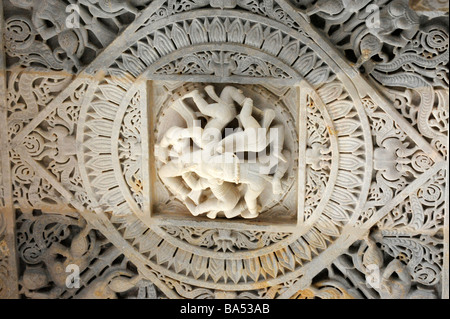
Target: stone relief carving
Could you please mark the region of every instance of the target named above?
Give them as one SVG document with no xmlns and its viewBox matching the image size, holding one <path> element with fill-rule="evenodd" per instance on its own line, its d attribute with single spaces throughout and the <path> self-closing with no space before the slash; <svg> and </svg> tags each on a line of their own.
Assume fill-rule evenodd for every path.
<svg viewBox="0 0 450 319">
<path fill-rule="evenodd" d="M 0 130 L 6 149 L 0 157 L 0 296 L 38 298 L 448 298 L 448 197 L 447 193 L 448 83 L 448 23 L 443 16 L 417 13 L 403 0 L 374 0 L 360 1 L 260 0 L 78 1 L 79 26 L 68 28 L 67 19 L 75 16 L 66 10 L 71 1 L 40 1 L 10 0 L 2 4 L 5 63 Z M 80 288 L 67 288 L 65 267 L 75 263 L 82 272 Z M 6 221 L 15 221 L 17 243 L 11 243 L 6 236 Z M 219 164 L 209 161 L 189 162 L 208 151 L 208 159 L 220 159 Z M 213 127 L 219 132 L 211 142 L 201 137 Z M 19 267 L 12 267 L 12 253 L 18 254 Z M 262 166 L 265 154 L 277 164 Z M 18 277 L 14 294 L 9 278 Z M 255 143 L 244 143 L 255 132 Z M 379 27 L 369 27 L 378 16 Z M 259 153 L 251 164 L 249 153 Z"/>
<path fill-rule="evenodd" d="M 211 84 L 204 88 L 206 94 L 200 93 L 197 89 L 176 99 L 170 107 L 176 110 L 185 119 L 187 127 L 173 126 L 168 129 L 155 147 L 156 158 L 163 163 L 158 169 L 158 174 L 164 184 L 183 200 L 191 213 L 195 216 L 206 213 L 208 217 L 214 219 L 221 213 L 227 218 L 239 216 L 246 218 L 256 218 L 263 209 L 257 199 L 266 187 L 271 187 L 274 195 L 283 194 L 282 179 L 289 166 L 288 160 L 290 156 L 289 151 L 283 150 L 284 142 L 284 127 L 280 124 L 274 124 L 275 112 L 272 108 L 261 109 L 254 105 L 253 100 L 245 96 L 242 91 L 232 86 L 223 87 L 219 97 Z M 198 115 L 183 102 L 191 97 L 198 111 Z M 234 127 L 228 125 L 237 118 L 240 124 Z M 206 95 L 215 103 L 207 103 Z M 207 120 L 204 126 L 200 124 L 202 118 Z M 225 130 L 225 138 L 221 137 Z M 254 116 L 260 117 L 259 122 Z M 241 107 L 237 110 L 236 104 Z M 246 160 L 244 153 L 248 154 Z"/>
<path fill-rule="evenodd" d="M 89 299 L 98 298 L 112 299 L 119 298 L 157 298 L 156 288 L 149 282 L 136 273 L 134 266 L 129 264 L 128 260 L 100 234 L 90 228 L 85 221 L 71 216 L 45 213 L 34 211 L 28 215 L 18 212 L 18 237 L 17 246 L 21 262 L 24 266 L 19 280 L 20 294 L 28 298 L 44 299 L 65 298 L 85 298 Z M 78 280 L 68 281 L 68 269 L 73 271 L 72 265 L 76 265 L 78 274 L 82 274 Z"/>
<path fill-rule="evenodd" d="M 279 202 L 284 202 L 286 206 L 296 209 L 289 197 L 293 190 L 293 173 L 285 174 L 289 168 L 295 170 L 295 161 L 282 147 L 289 147 L 295 155 L 297 147 L 294 143 L 296 129 L 289 124 L 286 129 L 279 124 L 284 121 L 293 122 L 288 108 L 275 111 L 274 104 L 280 104 L 271 92 L 261 86 L 250 87 L 201 85 L 191 84 L 170 89 L 169 85 L 162 85 L 161 90 L 171 89 L 173 93 L 162 93 L 166 99 L 161 108 L 155 107 L 159 119 L 155 126 L 155 172 L 162 185 L 163 189 L 155 182 L 157 193 L 153 201 L 158 204 L 158 209 L 168 216 L 170 210 L 187 211 L 185 204 L 192 215 L 204 214 L 214 219 L 220 211 L 209 211 L 218 205 L 231 206 L 221 212 L 222 217 L 231 218 L 241 216 L 248 219 L 258 217 L 260 212 L 271 213 L 270 209 Z M 174 200 L 181 204 L 178 208 L 171 206 Z M 254 103 L 265 103 L 261 109 L 257 108 Z M 281 210 L 279 217 L 283 218 L 287 211 Z M 256 102 L 247 96 L 253 96 Z M 154 92 L 158 94 L 159 87 Z"/>
<path fill-rule="evenodd" d="M 12 56 L 19 57 L 25 66 L 33 62 L 42 64 L 56 70 L 62 69 L 70 73 L 77 73 L 96 56 L 97 52 L 109 45 L 130 20 L 128 13 L 135 17 L 138 12 L 137 6 L 147 5 L 150 1 L 132 1 L 119 0 L 109 1 L 82 0 L 77 2 L 60 0 L 48 1 L 11 0 L 11 4 L 18 8 L 29 10 L 29 18 L 25 16 L 15 16 L 6 21 L 6 52 Z"/>
<path fill-rule="evenodd" d="M 333 276 L 352 282 L 358 291 L 360 297 L 372 298 L 395 299 L 435 299 L 441 287 L 418 282 L 411 274 L 408 257 L 402 254 L 387 254 L 378 246 L 385 247 L 385 238 L 380 232 L 376 232 L 373 236 L 367 236 L 364 240 L 357 243 L 352 247 L 352 253 L 343 255 L 333 262 L 333 269 L 330 270 Z M 404 246 L 410 248 L 414 246 Z"/>
<path fill-rule="evenodd" d="M 448 90 L 448 42 L 448 23 L 446 18 L 442 16 L 432 17 L 420 16 L 408 6 L 408 1 L 401 0 L 389 2 L 384 0 L 380 1 L 365 2 L 365 8 L 361 8 L 356 15 L 352 15 L 348 12 L 338 17 L 334 18 L 324 13 L 319 13 L 315 15 L 324 20 L 323 32 L 328 32 L 333 28 L 337 29 L 330 36 L 331 41 L 358 67 L 363 66 L 365 74 L 370 74 L 379 84 L 392 88 L 388 94 L 390 98 L 407 119 L 415 126 L 424 137 L 431 140 L 431 144 L 443 154 L 447 153 L 444 138 L 447 128 L 440 123 L 446 121 L 441 109 L 445 109 L 448 99 L 441 95 L 441 89 Z M 408 109 L 415 114 L 405 114 L 405 103 L 411 103 L 415 106 Z M 417 93 L 421 98 L 411 102 L 411 96 Z M 396 30 L 403 30 L 400 34 L 395 33 Z M 434 103 L 437 99 L 441 102 Z"/>
</svg>

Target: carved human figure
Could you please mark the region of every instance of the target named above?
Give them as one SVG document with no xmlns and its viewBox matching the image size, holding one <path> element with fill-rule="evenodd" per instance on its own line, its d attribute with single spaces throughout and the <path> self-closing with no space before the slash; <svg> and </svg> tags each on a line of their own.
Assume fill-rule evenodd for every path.
<svg viewBox="0 0 450 319">
<path fill-rule="evenodd" d="M 364 253 L 361 251 L 357 253 L 362 255 L 362 269 L 366 276 L 366 280 L 370 283 L 370 286 L 376 290 L 382 299 L 393 299 L 432 298 L 436 297 L 432 290 L 418 287 L 413 287 L 413 283 L 411 275 L 407 265 L 398 258 L 392 259 L 385 267 L 384 264 L 385 261 L 383 253 L 374 240 L 367 234 L 364 239 L 367 246 L 362 245 L 360 249 L 365 249 Z M 372 273 L 375 269 L 376 273 Z"/>
<path fill-rule="evenodd" d="M 207 85 L 204 90 L 215 103 L 209 103 L 197 89 L 173 101 L 172 108 L 179 113 L 186 122 L 186 127 L 173 126 L 169 128 L 155 146 L 155 156 L 162 164 L 158 169 L 158 175 L 163 183 L 184 202 L 191 213 L 196 216 L 206 213 L 207 217 L 215 219 L 221 211 L 229 219 L 240 215 L 245 218 L 253 218 L 258 216 L 262 209 L 258 202 L 258 198 L 267 186 L 271 185 L 274 194 L 281 194 L 283 190 L 281 181 L 289 166 L 288 160 L 289 152 L 283 149 L 284 137 L 284 127 L 271 125 L 276 113 L 269 108 L 263 112 L 254 106 L 252 99 L 246 97 L 241 90 L 231 86 L 226 86 L 218 97 L 213 86 Z M 269 155 L 252 161 L 241 159 L 235 153 L 242 152 L 259 152 L 265 148 L 272 143 Z M 223 129 L 235 118 L 239 119 L 240 125 L 238 131 L 222 140 Z M 186 103 L 189 98 L 193 100 L 201 114 L 207 118 L 207 123 L 201 127 L 198 117 Z M 248 140 L 236 146 L 232 141 L 237 138 Z M 262 125 L 252 116 L 257 113 L 262 120 Z M 267 143 L 268 133 L 271 128 L 276 134 L 272 134 Z M 236 103 L 242 107 L 238 116 Z M 199 200 L 201 194 L 207 194 L 205 199 Z M 252 136 L 251 131 L 261 136 Z"/>
<path fill-rule="evenodd" d="M 179 195 L 184 201 L 190 194 L 192 190 L 185 186 L 185 181 L 182 175 L 186 169 L 187 165 L 194 160 L 190 144 L 191 138 L 201 145 L 200 135 L 196 131 L 195 127 L 182 128 L 175 125 L 167 130 L 160 142 L 155 145 L 155 158 L 164 164 L 158 169 L 158 174 L 162 181 L 175 193 Z"/>
<path fill-rule="evenodd" d="M 282 155 L 282 150 L 284 142 L 284 127 L 281 125 L 276 125 L 270 128 L 269 127 L 276 114 L 273 110 L 269 109 L 263 112 L 263 120 L 261 125 L 252 115 L 252 113 L 255 109 L 252 99 L 246 98 L 243 103 L 242 109 L 238 117 L 245 131 L 236 132 L 227 136 L 219 142 L 215 150 L 220 153 L 226 152 L 230 152 L 234 153 L 239 152 L 261 152 L 269 145 L 271 145 L 271 150 L 273 155 L 284 162 L 288 160 Z"/>
<path fill-rule="evenodd" d="M 204 89 L 207 93 L 216 103 L 211 104 L 207 102 L 202 94 L 201 95 L 197 89 L 183 96 L 184 99 L 191 97 L 202 114 L 211 117 L 205 127 L 205 131 L 212 129 L 222 131 L 228 123 L 230 123 L 237 115 L 236 107 L 234 103 L 236 102 L 241 105 L 245 99 L 242 91 L 231 86 L 228 86 L 223 89 L 219 97 L 216 93 L 214 87 L 211 85 L 207 85 Z"/>
<path fill-rule="evenodd" d="M 117 17 L 122 14 L 128 12 L 129 12 L 137 16 L 138 12 L 138 8 L 134 7 L 130 0 L 79 0 L 80 3 L 86 6 L 93 17 L 93 21 L 97 21 L 97 19 L 110 19 L 120 28 L 122 24 L 120 22 Z M 107 43 L 111 42 L 114 38 L 109 38 Z"/>
<path fill-rule="evenodd" d="M 190 142 L 191 138 L 197 145 L 201 146 L 202 144 L 201 138 L 202 130 L 200 127 L 196 127 L 194 126 L 186 128 L 179 127 L 177 126 L 173 126 L 167 130 L 163 137 L 159 143 L 155 145 L 155 154 L 156 158 L 164 163 L 167 163 L 169 159 L 169 156 L 178 157 L 191 153 Z"/>
<path fill-rule="evenodd" d="M 370 284 L 380 295 L 382 299 L 400 298 L 404 298 L 408 293 L 411 287 L 411 281 L 410 274 L 400 260 L 396 259 L 393 260 L 384 268 L 384 258 L 381 249 L 377 246 L 375 241 L 367 234 L 364 239 L 367 246 L 361 246 L 361 248 L 367 247 L 363 253 L 362 251 L 362 262 L 363 270 L 366 275 L 366 279 Z M 395 273 L 398 276 L 394 276 Z"/>
<path fill-rule="evenodd" d="M 66 269 L 69 264 L 76 264 L 80 270 L 86 268 L 91 260 L 92 257 L 98 255 L 101 249 L 102 242 L 97 240 L 91 232 L 90 228 L 86 227 L 78 234 L 72 240 L 70 247 L 67 247 L 59 243 L 53 243 L 45 257 L 44 261 L 51 278 L 57 287 L 66 287 L 66 282 L 67 276 Z M 59 261 L 59 256 L 65 257 L 65 261 Z"/>
<path fill-rule="evenodd" d="M 183 179 L 182 174 L 186 168 L 184 164 L 180 161 L 170 161 L 159 168 L 158 172 L 158 176 L 160 177 L 162 181 L 171 191 L 180 196 L 182 200 L 186 200 L 191 191 L 185 184 Z"/>
<path fill-rule="evenodd" d="M 182 172 L 190 171 L 194 172 L 199 176 L 208 180 L 210 184 L 212 179 L 219 180 L 218 186 L 224 182 L 239 184 L 245 184 L 247 187 L 245 193 L 244 198 L 248 211 L 241 213 L 244 218 L 253 218 L 257 217 L 262 208 L 258 204 L 258 198 L 265 188 L 267 182 L 272 184 L 274 193 L 282 192 L 281 179 L 284 175 L 288 167 L 287 163 L 280 163 L 276 164 L 276 170 L 273 176 L 261 174 L 261 171 L 270 171 L 272 167 L 267 168 L 267 164 L 242 162 L 233 153 L 226 153 L 218 155 L 213 155 L 208 163 L 195 164 L 181 169 Z M 225 210 L 231 210 L 238 202 L 239 196 L 237 192 L 235 196 L 231 197 L 230 188 L 222 187 L 216 189 L 219 194 L 220 199 L 217 201 L 213 200 L 206 203 L 193 209 L 194 206 L 188 200 L 186 205 L 196 214 L 204 213 L 213 207 L 219 208 L 219 211 L 224 209 L 220 206 L 212 206 L 227 201 Z M 283 155 L 288 157 L 289 153 L 285 150 Z M 236 211 L 227 213 L 233 215 Z M 188 183 L 192 183 L 191 179 Z M 232 202 L 234 205 L 228 204 Z M 230 184 L 225 185 L 230 187 Z"/>
<path fill-rule="evenodd" d="M 34 26 L 41 37 L 45 40 L 58 36 L 58 41 L 60 46 L 66 53 L 68 57 L 79 70 L 80 64 L 79 57 L 83 54 L 85 46 L 88 46 L 87 31 L 79 28 L 67 28 L 66 21 L 68 14 L 66 12 L 67 4 L 59 0 L 40 1 L 34 0 L 10 0 L 15 6 L 32 10 L 32 21 Z"/>
<path fill-rule="evenodd" d="M 416 12 L 410 8 L 408 0 L 395 0 L 378 10 L 374 10 L 372 14 L 367 17 L 367 22 L 373 22 L 368 25 L 367 32 L 375 36 L 380 42 L 400 47 L 405 46 L 408 42 L 416 33 L 419 29 L 420 25 L 420 18 Z M 366 6 L 371 0 L 319 0 L 316 4 L 301 13 L 309 22 L 310 16 L 319 12 L 323 12 L 329 15 L 336 15 L 342 12 L 357 12 Z M 368 37 L 366 41 L 370 41 L 372 51 L 378 48 L 378 43 Z M 367 56 L 377 54 L 377 52 L 366 52 L 362 54 L 362 59 L 368 59 Z M 365 61 L 358 61 L 359 66 Z M 397 30 L 402 30 L 398 35 Z"/>
<path fill-rule="evenodd" d="M 43 256 L 43 262 L 45 265 L 45 269 L 40 266 L 27 267 L 24 273 L 22 280 L 24 287 L 28 290 L 26 294 L 28 297 L 41 299 L 54 298 L 58 298 L 67 287 L 67 282 L 68 272 L 66 272 L 67 267 L 72 264 L 77 265 L 81 272 L 88 267 L 93 258 L 99 255 L 101 247 L 105 243 L 104 240 L 98 240 L 92 231 L 90 227 L 84 227 L 80 232 L 73 237 L 69 247 L 58 242 L 52 243 Z M 42 293 L 40 289 L 47 287 L 51 280 L 54 284 L 53 288 Z M 61 261 L 61 256 L 64 257 L 64 261 Z M 55 217 L 55 221 L 59 220 Z"/>
<path fill-rule="evenodd" d="M 10 0 L 15 6 L 26 9 L 32 10 L 32 22 L 37 31 L 44 41 L 57 36 L 60 47 L 78 70 L 80 69 L 81 65 L 80 59 L 87 47 L 97 51 L 96 46 L 89 42 L 87 30 L 91 30 L 96 36 L 103 46 L 111 42 L 115 35 L 94 17 L 88 14 L 82 7 L 78 7 L 78 13 L 80 17 L 84 22 L 83 26 L 76 27 L 68 26 L 67 21 L 69 14 L 67 10 L 67 4 L 60 0 L 48 0 L 44 1 L 34 0 Z"/>
<path fill-rule="evenodd" d="M 196 179 L 191 172 L 183 174 L 183 178 L 193 191 L 199 190 L 203 190 L 210 188 L 214 196 L 197 205 L 190 200 L 186 200 L 186 204 L 191 213 L 195 216 L 206 213 L 209 218 L 215 218 L 220 211 L 223 211 L 227 218 L 232 218 L 241 214 L 245 209 L 245 205 L 237 205 L 240 199 L 240 194 L 238 189 L 231 183 L 215 178 L 205 178 L 201 177 Z"/>
<path fill-rule="evenodd" d="M 405 46 L 408 42 L 417 32 L 420 26 L 420 17 L 410 8 L 407 0 L 394 0 L 379 11 L 372 13 L 375 22 L 378 18 L 380 23 L 375 23 L 368 28 L 368 32 L 377 37 L 382 42 L 397 47 Z M 397 30 L 402 30 L 398 35 Z"/>
</svg>

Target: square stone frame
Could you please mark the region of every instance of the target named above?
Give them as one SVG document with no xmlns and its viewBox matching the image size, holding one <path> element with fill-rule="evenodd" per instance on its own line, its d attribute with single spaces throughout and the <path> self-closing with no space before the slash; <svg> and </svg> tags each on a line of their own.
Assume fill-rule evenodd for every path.
<svg viewBox="0 0 450 319">
<path fill-rule="evenodd" d="M 221 218 L 211 219 L 205 216 L 187 216 L 173 215 L 169 216 L 166 214 L 158 212 L 153 208 L 154 202 L 154 194 L 152 190 L 152 186 L 155 179 L 156 171 L 153 164 L 155 160 L 153 153 L 151 149 L 154 144 L 154 120 L 151 110 L 154 106 L 151 94 L 153 90 L 153 83 L 160 81 L 172 81 L 174 80 L 165 76 L 152 75 L 145 78 L 146 99 L 142 102 L 143 107 L 142 111 L 143 125 L 146 129 L 147 134 L 143 134 L 142 147 L 142 164 L 144 201 L 143 205 L 145 218 L 148 225 L 163 226 L 185 226 L 207 228 L 265 231 L 272 232 L 294 233 L 298 231 L 302 214 L 303 204 L 304 184 L 299 182 L 305 180 L 304 170 L 306 166 L 305 157 L 301 155 L 306 146 L 301 144 L 306 143 L 306 122 L 299 120 L 302 115 L 306 116 L 306 111 L 301 113 L 301 108 L 300 87 L 299 83 L 291 80 L 281 80 L 273 78 L 251 78 L 243 81 L 241 76 L 238 81 L 231 78 L 210 76 L 206 76 L 204 81 L 196 77 L 179 76 L 184 80 L 179 83 L 203 83 L 241 85 L 263 84 L 270 80 L 272 85 L 280 87 L 288 87 L 297 91 L 295 104 L 298 116 L 297 115 L 295 126 L 297 130 L 299 141 L 298 171 L 294 183 L 292 191 L 297 194 L 296 212 L 293 216 L 292 221 L 286 222 L 278 222 L 260 217 L 253 219 L 234 218 L 230 219 Z"/>
</svg>

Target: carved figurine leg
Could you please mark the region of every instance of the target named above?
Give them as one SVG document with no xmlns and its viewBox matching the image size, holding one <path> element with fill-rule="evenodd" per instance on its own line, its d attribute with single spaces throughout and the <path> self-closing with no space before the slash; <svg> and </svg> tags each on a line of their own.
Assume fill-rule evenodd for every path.
<svg viewBox="0 0 450 319">
<path fill-rule="evenodd" d="M 212 98 L 215 102 L 220 103 L 221 101 L 221 100 L 217 95 L 215 91 L 214 86 L 210 85 L 207 85 L 204 89 L 207 93 L 210 98 Z"/>
<path fill-rule="evenodd" d="M 206 115 L 210 116 L 212 115 L 207 114 L 208 110 L 209 103 L 205 100 L 204 96 L 196 89 L 186 94 L 182 97 L 182 100 L 189 98 L 192 98 L 194 102 L 201 112 Z"/>
<path fill-rule="evenodd" d="M 194 216 L 197 216 L 208 212 L 215 211 L 222 203 L 221 201 L 216 198 L 211 198 L 196 206 L 192 212 Z"/>
<path fill-rule="evenodd" d="M 180 195 L 184 201 L 191 191 L 188 187 L 186 187 L 181 176 L 182 172 L 181 173 L 179 167 L 177 163 L 170 162 L 170 163 L 163 165 L 159 170 L 158 174 L 164 184 L 168 186 L 174 193 Z"/>
<path fill-rule="evenodd" d="M 239 194 L 236 189 L 228 184 L 221 184 L 223 185 L 212 186 L 211 190 L 215 197 L 207 200 L 202 203 L 195 208 L 195 214 L 198 215 L 208 212 L 217 211 L 228 211 L 233 209 L 236 205 L 240 199 Z M 212 218 L 212 216 L 216 216 L 210 214 L 208 217 Z"/>
<path fill-rule="evenodd" d="M 209 104 L 198 91 L 199 90 L 194 90 L 183 97 L 187 98 L 191 97 L 201 113 L 212 118 L 207 122 L 209 123 L 205 126 L 205 130 L 212 128 L 216 129 L 220 131 L 224 128 L 226 124 L 233 120 L 236 115 L 236 110 L 233 104 L 215 103 Z"/>
<path fill-rule="evenodd" d="M 216 151 L 220 153 L 226 152 L 243 152 L 247 151 L 258 152 L 265 148 L 267 145 L 265 134 L 262 135 L 260 131 L 261 126 L 252 115 L 253 106 L 253 102 L 250 98 L 246 98 L 243 103 L 243 107 L 239 115 L 239 119 L 244 127 L 244 131 L 233 133 L 224 138 L 216 147 Z"/>
<path fill-rule="evenodd" d="M 284 127 L 281 125 L 277 125 L 275 126 L 269 130 L 269 143 L 271 146 L 271 153 L 279 159 L 284 162 L 288 162 L 287 161 L 286 157 L 282 154 L 285 135 Z"/>
<path fill-rule="evenodd" d="M 262 127 L 265 128 L 269 128 L 275 117 L 275 111 L 271 109 L 267 109 L 263 111 Z"/>
<path fill-rule="evenodd" d="M 242 91 L 233 87 L 229 86 L 225 87 L 222 91 L 219 98 L 217 95 L 212 85 L 205 86 L 205 90 L 212 99 L 217 102 L 217 107 L 218 111 L 217 118 L 220 118 L 222 122 L 228 123 L 236 117 L 237 112 L 235 107 L 234 102 L 238 102 L 241 106 L 245 98 Z M 215 106 L 216 104 L 212 104 L 210 107 L 213 105 Z"/>
<path fill-rule="evenodd" d="M 231 86 L 226 86 L 222 91 L 220 95 L 220 100 L 221 100 L 228 104 L 233 104 L 233 102 L 237 102 L 240 106 L 244 103 L 245 97 L 242 90 L 236 88 Z M 205 87 L 205 89 L 208 93 L 212 97 L 210 93 L 208 91 L 210 86 Z"/>
<path fill-rule="evenodd" d="M 263 111 L 258 108 L 254 106 L 252 98 L 244 98 L 241 111 L 239 115 L 239 118 L 244 128 L 244 129 L 251 128 L 268 128 L 272 122 L 275 117 L 275 111 L 271 109 L 266 109 Z M 254 118 L 253 113 L 260 117 L 262 116 L 262 125 Z"/>
<path fill-rule="evenodd" d="M 210 218 L 214 219 L 217 214 L 219 211 L 215 210 L 220 206 L 222 202 L 215 198 L 211 198 L 213 199 L 209 199 L 202 203 L 196 206 L 188 204 L 188 207 L 191 212 L 194 216 L 197 216 L 205 213 L 209 213 L 206 215 Z"/>
<path fill-rule="evenodd" d="M 206 115 L 213 118 L 217 118 L 222 117 L 225 115 L 224 113 L 226 109 L 222 104 L 217 103 L 209 104 L 205 99 L 199 92 L 198 90 L 193 90 L 193 91 L 185 95 L 184 95 L 183 99 L 189 98 L 189 97 L 193 99 L 194 102 L 202 114 Z"/>
<path fill-rule="evenodd" d="M 234 208 L 230 210 L 224 211 L 225 217 L 229 218 L 233 218 L 238 216 L 242 214 L 247 208 L 246 204 L 244 199 L 240 199 L 238 203 Z"/>
<path fill-rule="evenodd" d="M 171 106 L 171 108 L 175 110 L 186 122 L 186 124 L 188 128 L 196 126 L 196 122 L 194 121 L 198 120 L 192 109 L 182 100 L 184 99 L 178 99 L 174 101 L 174 102 Z"/>
<path fill-rule="evenodd" d="M 265 184 L 264 182 L 262 183 L 256 183 L 248 184 L 248 187 L 244 197 L 248 210 L 241 215 L 245 218 L 256 218 L 259 214 L 261 207 L 258 203 L 257 199 L 263 191 L 264 189 Z"/>
<path fill-rule="evenodd" d="M 249 98 L 246 98 L 243 103 L 242 109 L 239 115 L 240 120 L 244 128 L 244 130 L 251 129 L 251 128 L 256 129 L 261 128 L 261 127 L 257 120 L 252 116 L 253 108 L 253 100 Z"/>
<path fill-rule="evenodd" d="M 205 215 L 207 216 L 207 217 L 211 219 L 215 219 L 217 216 L 217 214 L 221 211 L 216 210 L 215 211 L 211 211 Z"/>
<path fill-rule="evenodd" d="M 197 206 L 190 198 L 186 198 L 185 203 L 186 206 L 190 212 L 193 216 L 197 216 L 198 214 L 196 212 L 196 208 Z"/>
<path fill-rule="evenodd" d="M 286 161 L 287 162 L 283 162 L 279 163 L 275 173 L 273 177 L 272 182 L 273 193 L 276 194 L 280 194 L 284 191 L 281 184 L 281 180 L 289 167 L 289 163 Z M 284 158 L 289 158 L 290 154 L 290 152 L 284 149 L 283 154 Z"/>
</svg>

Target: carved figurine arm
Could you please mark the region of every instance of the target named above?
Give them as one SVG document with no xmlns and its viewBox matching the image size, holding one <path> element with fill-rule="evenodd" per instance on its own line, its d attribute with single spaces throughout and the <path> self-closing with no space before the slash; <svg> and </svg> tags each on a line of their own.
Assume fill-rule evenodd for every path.
<svg viewBox="0 0 450 319">
<path fill-rule="evenodd" d="M 166 148 L 177 143 L 180 139 L 191 138 L 197 143 L 201 143 L 202 128 L 200 127 L 180 128 L 182 127 L 171 127 L 165 134 L 159 144 L 159 147 Z"/>
<path fill-rule="evenodd" d="M 246 98 L 243 103 L 243 105 L 241 111 L 239 115 L 239 119 L 242 124 L 244 128 L 244 130 L 252 128 L 260 128 L 261 126 L 258 122 L 253 116 L 252 114 L 256 108 L 255 108 L 253 104 L 253 100 L 249 98 Z"/>
</svg>

